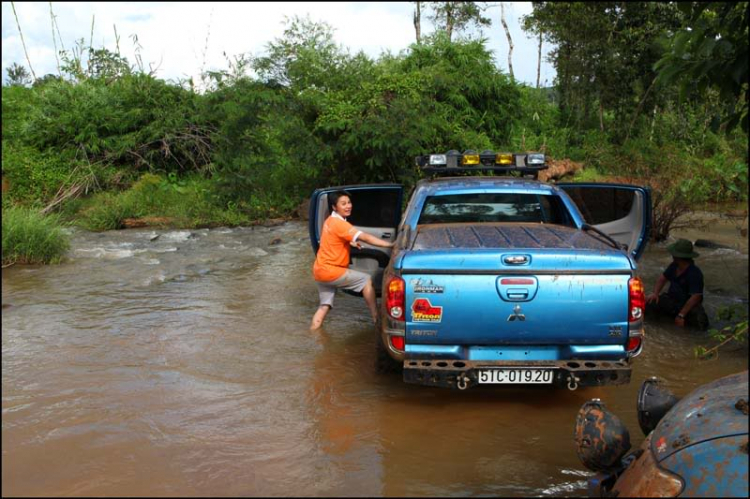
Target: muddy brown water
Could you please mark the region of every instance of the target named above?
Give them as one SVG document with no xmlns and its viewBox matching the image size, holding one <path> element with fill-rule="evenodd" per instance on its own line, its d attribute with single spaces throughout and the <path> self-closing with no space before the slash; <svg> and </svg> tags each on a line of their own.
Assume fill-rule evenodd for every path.
<svg viewBox="0 0 750 499">
<path fill-rule="evenodd" d="M 2 495 L 86 496 L 417 495 L 583 496 L 588 473 L 577 459 L 572 436 L 576 412 L 586 400 L 598 396 L 629 425 L 634 446 L 643 441 L 634 408 L 640 381 L 653 375 L 664 378 L 679 396 L 716 377 L 747 369 L 747 349 L 722 351 L 719 362 L 696 361 L 692 349 L 707 342 L 706 334 L 682 331 L 669 324 L 648 324 L 646 349 L 636 362 L 632 381 L 628 386 L 577 390 L 482 388 L 459 392 L 403 384 L 398 376 L 374 373 L 374 332 L 362 299 L 340 295 L 323 331 L 312 335 L 307 326 L 318 303 L 310 271 L 313 258 L 304 223 L 294 222 L 279 227 L 177 231 L 141 229 L 102 233 L 75 232 L 68 262 L 58 266 L 15 266 L 2 271 Z M 733 249 L 703 250 L 698 262 L 707 276 L 706 301 L 710 315 L 722 304 L 737 303 L 747 308 L 748 260 L 745 242 Z M 651 245 L 639 267 L 648 289 L 670 259 L 663 244 Z M 737 240 L 729 224 L 721 235 Z"/>
</svg>

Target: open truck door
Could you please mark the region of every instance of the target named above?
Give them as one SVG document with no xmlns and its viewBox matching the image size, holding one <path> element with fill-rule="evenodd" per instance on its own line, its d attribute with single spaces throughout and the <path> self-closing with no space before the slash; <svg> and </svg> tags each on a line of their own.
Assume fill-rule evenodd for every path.
<svg viewBox="0 0 750 499">
<path fill-rule="evenodd" d="M 598 183 L 557 183 L 556 186 L 564 190 L 574 202 L 587 223 L 595 227 L 626 247 L 629 254 L 636 260 L 640 258 L 649 239 L 652 223 L 652 205 L 650 188 L 631 185 Z"/>
<path fill-rule="evenodd" d="M 327 195 L 338 190 L 345 190 L 351 194 L 353 209 L 348 221 L 358 229 L 390 242 L 395 241 L 400 220 L 403 195 L 403 186 L 398 184 L 371 184 L 334 187 L 329 187 L 315 190 L 311 196 L 309 214 L 309 234 L 313 250 L 317 254 L 323 225 L 330 212 Z M 371 276 L 376 293 L 380 294 L 384 268 L 389 264 L 391 249 L 372 246 L 362 242 L 362 249 L 352 248 L 349 268 L 367 273 Z"/>
</svg>

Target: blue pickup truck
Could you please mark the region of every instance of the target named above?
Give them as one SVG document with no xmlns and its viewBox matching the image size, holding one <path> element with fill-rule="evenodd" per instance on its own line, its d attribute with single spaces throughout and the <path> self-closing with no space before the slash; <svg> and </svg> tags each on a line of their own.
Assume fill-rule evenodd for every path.
<svg viewBox="0 0 750 499">
<path fill-rule="evenodd" d="M 429 177 L 418 181 L 402 214 L 403 186 L 395 184 L 343 186 L 316 190 L 311 197 L 309 230 L 313 248 L 317 253 L 322 225 L 328 215 L 327 195 L 340 188 L 351 192 L 354 209 L 349 221 L 356 227 L 396 244 L 392 250 L 367 246 L 352 250 L 350 267 L 370 273 L 381 298 L 381 326 L 378 353 L 380 363 L 401 370 L 406 383 L 464 389 L 480 384 L 548 384 L 570 388 L 629 383 L 633 359 L 643 348 L 645 296 L 641 280 L 636 275 L 636 263 L 648 242 L 651 217 L 650 191 L 644 187 L 595 183 L 548 184 L 535 180 L 545 161 L 542 154 L 475 154 L 470 151 L 417 157 L 417 164 Z M 487 171 L 502 175 L 466 175 Z"/>
</svg>

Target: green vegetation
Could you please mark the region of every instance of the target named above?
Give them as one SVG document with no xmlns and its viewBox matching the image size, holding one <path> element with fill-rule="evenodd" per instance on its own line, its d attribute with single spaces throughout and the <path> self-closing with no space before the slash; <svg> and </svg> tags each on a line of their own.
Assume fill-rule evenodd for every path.
<svg viewBox="0 0 750 499">
<path fill-rule="evenodd" d="M 412 184 L 420 175 L 413 165 L 414 155 L 451 149 L 540 150 L 557 159 L 568 158 L 586 164 L 578 179 L 593 180 L 614 176 L 640 179 L 654 187 L 656 238 L 665 238 L 680 215 L 704 203 L 747 201 L 747 2 L 725 4 L 593 3 L 536 2 L 524 26 L 556 47 L 550 55 L 558 73 L 554 88 L 533 88 L 516 82 L 499 70 L 485 40 L 460 37 L 466 26 L 487 24 L 480 3 L 469 2 L 466 11 L 453 12 L 447 2 L 431 5 L 438 30 L 399 54 L 386 53 L 375 59 L 337 45 L 328 24 L 290 18 L 283 36 L 269 43 L 263 56 L 242 55 L 230 60 L 226 70 L 206 72 L 200 92 L 192 81 L 164 82 L 113 52 L 80 44 L 61 56 L 61 75 L 45 75 L 32 83 L 26 69 L 14 63 L 2 91 L 3 173 L 11 188 L 4 195 L 3 216 L 10 206 L 60 214 L 61 219 L 95 231 L 124 227 L 126 219 L 145 218 L 176 227 L 248 224 L 259 219 L 291 216 L 313 189 L 324 185 L 392 181 Z M 686 86 L 685 73 L 699 84 Z"/>
<path fill-rule="evenodd" d="M 98 192 L 89 199 L 73 203 L 70 209 L 75 211 L 78 223 L 87 229 L 97 231 L 123 228 L 127 219 L 147 218 L 153 220 L 156 225 L 187 227 L 198 227 L 222 225 L 234 226 L 251 223 L 255 212 L 250 207 L 231 205 L 225 209 L 221 209 L 211 200 L 211 185 L 208 181 L 199 177 L 180 179 L 173 173 L 166 177 L 146 173 L 129 189 L 120 193 L 108 192 Z M 259 212 L 258 217 L 267 213 Z"/>
<path fill-rule="evenodd" d="M 36 211 L 18 207 L 3 207 L 2 222 L 2 265 L 6 266 L 16 263 L 38 264 L 43 263 L 57 263 L 62 259 L 69 247 L 68 236 L 62 231 L 58 215 L 44 216 Z"/>
<path fill-rule="evenodd" d="M 722 307 L 717 311 L 716 319 L 725 323 L 730 323 L 720 329 L 713 328 L 709 330 L 710 339 L 718 344 L 710 348 L 699 346 L 695 348 L 695 357 L 702 359 L 718 359 L 720 347 L 721 348 L 729 344 L 736 343 L 747 345 L 748 331 L 748 314 L 746 306 L 737 305 Z"/>
</svg>

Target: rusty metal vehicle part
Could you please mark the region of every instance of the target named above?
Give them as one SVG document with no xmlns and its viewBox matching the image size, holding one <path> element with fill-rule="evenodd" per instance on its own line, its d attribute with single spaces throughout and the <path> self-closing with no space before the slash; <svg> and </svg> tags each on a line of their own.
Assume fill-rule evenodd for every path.
<svg viewBox="0 0 750 499">
<path fill-rule="evenodd" d="M 589 480 L 589 494 L 593 496 L 652 497 L 698 496 L 705 497 L 748 497 L 748 372 L 744 371 L 703 385 L 675 404 L 663 417 L 638 450 L 624 457 L 619 465 L 611 466 L 611 454 L 604 452 L 600 460 L 587 459 L 583 462 L 590 469 L 601 472 Z M 601 418 L 596 421 L 605 427 L 596 429 L 600 432 L 611 431 L 606 426 L 616 424 L 612 431 L 621 431 L 616 422 Z"/>
<path fill-rule="evenodd" d="M 588 468 L 597 471 L 609 470 L 619 465 L 622 458 L 631 447 L 629 431 L 618 417 L 606 409 L 603 403 L 598 399 L 594 399 L 585 403 L 580 410 L 576 419 L 575 432 L 575 438 L 577 454 L 582 463 Z"/>
</svg>

